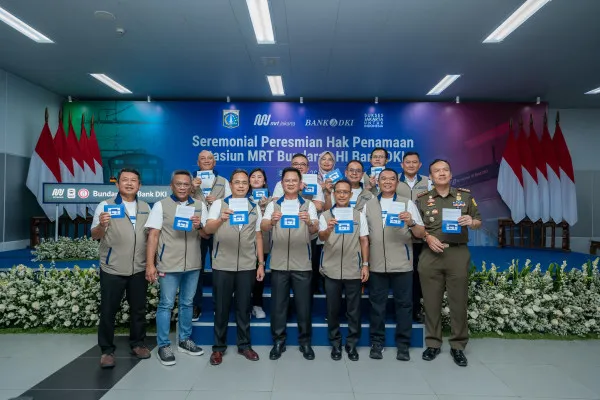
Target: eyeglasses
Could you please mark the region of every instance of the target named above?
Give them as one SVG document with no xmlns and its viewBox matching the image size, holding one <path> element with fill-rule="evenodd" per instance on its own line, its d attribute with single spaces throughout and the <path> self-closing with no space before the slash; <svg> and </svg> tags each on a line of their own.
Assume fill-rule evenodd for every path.
<svg viewBox="0 0 600 400">
<path fill-rule="evenodd" d="M 335 190 L 336 195 L 337 194 L 344 195 L 349 195 L 353 192 L 350 191 L 342 190 Z"/>
<path fill-rule="evenodd" d="M 359 174 L 363 173 L 363 170 L 361 169 L 349 169 L 347 170 L 349 174 Z"/>
<path fill-rule="evenodd" d="M 370 158 L 375 159 L 386 159 L 386 156 L 384 155 L 374 155 Z"/>
<path fill-rule="evenodd" d="M 295 162 L 297 163 L 292 163 L 292 167 L 306 167 L 309 165 L 306 163 L 301 163 Z"/>
<path fill-rule="evenodd" d="M 244 185 L 244 186 L 249 184 L 248 181 L 233 181 L 232 184 L 235 185 Z"/>
<path fill-rule="evenodd" d="M 178 188 L 188 188 L 192 185 L 188 183 L 177 182 L 172 184 Z"/>
</svg>

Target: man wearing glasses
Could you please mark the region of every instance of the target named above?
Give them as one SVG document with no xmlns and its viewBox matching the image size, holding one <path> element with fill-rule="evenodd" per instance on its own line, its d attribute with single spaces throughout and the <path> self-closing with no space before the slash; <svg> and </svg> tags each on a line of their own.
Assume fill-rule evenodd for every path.
<svg viewBox="0 0 600 400">
<path fill-rule="evenodd" d="M 157 340 L 159 361 L 166 366 L 174 365 L 176 361 L 169 337 L 171 315 L 177 293 L 179 291 L 178 324 L 178 352 L 200 357 L 204 351 L 191 340 L 192 326 L 192 305 L 201 267 L 200 254 L 200 236 L 204 233 L 202 227 L 207 219 L 207 209 L 204 203 L 191 197 L 192 177 L 187 170 L 176 170 L 172 176 L 171 183 L 172 195 L 156 203 L 152 209 L 145 225 L 148 231 L 146 262 L 146 279 L 150 282 L 160 282 L 159 302 L 156 315 Z"/>
<path fill-rule="evenodd" d="M 358 211 L 362 211 L 366 203 L 374 197 L 374 196 L 369 190 L 365 189 L 362 180 L 364 172 L 363 164 L 358 160 L 351 160 L 347 165 L 345 171 L 345 175 L 351 185 L 352 194 L 349 205 Z"/>
<path fill-rule="evenodd" d="M 363 183 L 365 188 L 370 191 L 375 195 L 379 194 L 379 189 L 377 184 L 379 172 L 375 172 L 375 169 L 380 168 L 385 168 L 389 157 L 388 150 L 379 147 L 374 149 L 371 153 L 370 158 L 370 162 L 371 166 L 368 171 L 364 173 L 363 179 Z"/>
<path fill-rule="evenodd" d="M 381 193 L 366 204 L 362 210 L 366 215 L 369 228 L 370 247 L 369 252 L 370 258 L 369 298 L 371 303 L 370 324 L 370 338 L 371 342 L 370 359 L 382 359 L 385 340 L 385 322 L 386 306 L 390 286 L 392 290 L 396 320 L 395 342 L 397 349 L 397 360 L 410 361 L 409 348 L 412 329 L 412 280 L 413 276 L 412 253 L 412 237 L 422 238 L 425 232 L 421 215 L 413 202 L 410 199 L 396 195 L 398 176 L 394 170 L 385 168 L 379 175 L 378 181 Z"/>
</svg>

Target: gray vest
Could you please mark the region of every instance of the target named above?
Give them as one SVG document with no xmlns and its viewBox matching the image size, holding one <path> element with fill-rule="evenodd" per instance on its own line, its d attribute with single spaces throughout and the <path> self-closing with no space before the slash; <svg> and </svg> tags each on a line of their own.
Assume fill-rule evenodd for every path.
<svg viewBox="0 0 600 400">
<path fill-rule="evenodd" d="M 412 249 L 412 236 L 406 224 L 402 228 L 387 226 L 383 229 L 382 218 L 382 211 L 380 203 L 381 194 L 368 202 L 367 205 L 366 215 L 369 228 L 370 250 L 369 254 L 370 260 L 370 271 L 382 273 L 399 272 L 406 272 L 413 270 Z M 404 202 L 408 206 L 409 199 L 394 195 L 394 201 Z"/>
<path fill-rule="evenodd" d="M 321 271 L 328 277 L 332 279 L 361 279 L 360 271 L 362 266 L 362 260 L 360 242 L 360 212 L 355 209 L 353 211 L 353 233 L 347 234 L 336 234 L 334 230 L 324 244 L 323 250 L 321 256 Z M 334 217 L 332 212 L 335 207 L 325 212 L 322 214 L 327 222 Z"/>
<path fill-rule="evenodd" d="M 255 270 L 257 258 L 256 251 L 256 224 L 258 216 L 256 210 L 257 205 L 249 200 L 249 210 L 248 223 L 243 225 L 241 231 L 238 225 L 230 225 L 229 220 L 223 223 L 214 234 L 214 241 L 212 259 L 212 268 L 216 270 L 229 271 L 235 272 L 240 271 Z M 229 199 L 232 197 L 227 197 L 221 203 L 221 207 L 220 214 L 229 208 Z"/>
<path fill-rule="evenodd" d="M 99 250 L 100 266 L 103 271 L 114 275 L 129 276 L 146 270 L 146 251 L 147 235 L 144 226 L 149 216 L 150 208 L 148 204 L 136 198 L 137 205 L 136 210 L 136 225 L 135 232 L 126 210 L 126 216 L 123 218 L 117 218 L 111 219 L 108 228 L 100 241 Z M 106 202 L 111 205 L 123 203 L 119 193 L 115 198 L 107 199 Z"/>
<path fill-rule="evenodd" d="M 193 229 L 189 232 L 176 230 L 173 227 L 176 208 L 181 202 L 173 195 L 160 201 L 162 205 L 163 213 L 163 223 L 159 238 L 157 252 L 157 268 L 160 273 L 175 272 L 184 272 L 193 270 L 197 270 L 201 268 L 200 237 L 198 231 Z M 194 215 L 202 218 L 202 203 L 189 197 L 186 205 L 195 207 Z"/>
<path fill-rule="evenodd" d="M 213 184 L 210 195 L 215 197 L 217 199 L 223 199 L 225 196 L 225 190 L 227 183 L 226 179 L 220 176 L 221 175 L 216 175 Z M 198 188 L 193 194 L 193 198 L 201 201 L 207 203 L 203 192 L 201 188 Z"/>
<path fill-rule="evenodd" d="M 274 270 L 291 271 L 312 271 L 311 256 L 311 240 L 308 225 L 300 220 L 299 228 L 295 229 L 285 228 L 281 228 L 279 221 L 272 229 L 270 269 Z M 310 201 L 298 195 L 298 200 L 300 205 L 299 212 L 308 212 Z M 274 212 L 280 212 L 284 197 L 280 197 L 274 204 Z"/>
<path fill-rule="evenodd" d="M 417 180 L 414 185 L 412 189 L 411 188 L 406 181 L 406 178 L 404 174 L 402 174 L 399 181 L 397 186 L 396 193 L 400 196 L 407 198 L 413 201 L 416 201 L 417 195 L 425 191 L 429 191 L 428 184 L 429 181 L 427 176 L 421 175 L 416 176 Z"/>
<path fill-rule="evenodd" d="M 370 191 L 366 190 L 363 185 L 363 189 L 362 191 L 359 195 L 356 203 L 354 209 L 361 212 L 366 204 L 373 198 L 375 197 Z"/>
</svg>

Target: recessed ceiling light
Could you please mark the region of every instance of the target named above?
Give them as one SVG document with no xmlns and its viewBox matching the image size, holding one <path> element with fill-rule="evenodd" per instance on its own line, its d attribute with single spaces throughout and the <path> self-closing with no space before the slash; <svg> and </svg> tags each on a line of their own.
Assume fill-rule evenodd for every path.
<svg viewBox="0 0 600 400">
<path fill-rule="evenodd" d="M 267 75 L 267 80 L 268 82 L 273 96 L 281 96 L 285 95 L 282 78 L 282 76 L 278 75 Z"/>
<path fill-rule="evenodd" d="M 482 42 L 484 43 L 498 43 L 502 41 L 535 13 L 551 0 L 527 0 L 511 15 L 493 32 Z"/>
<path fill-rule="evenodd" d="M 591 90 L 585 93 L 587 95 L 589 95 L 600 94 L 600 87 L 597 88 L 592 90 Z"/>
<path fill-rule="evenodd" d="M 0 7 L 0 20 L 4 22 L 16 30 L 38 43 L 54 43 L 51 39 L 44 35 L 16 17 L 4 9 Z"/>
<path fill-rule="evenodd" d="M 106 75 L 105 74 L 91 73 L 90 74 L 91 76 L 120 93 L 125 94 L 131 94 L 132 92 Z"/>
<path fill-rule="evenodd" d="M 460 74 L 458 75 L 447 75 L 436 85 L 426 94 L 428 95 L 438 95 L 440 94 L 457 79 L 461 76 Z"/>
<path fill-rule="evenodd" d="M 246 1 L 256 38 L 258 44 L 275 44 L 275 40 L 269 8 L 268 0 L 246 0 Z"/>
</svg>

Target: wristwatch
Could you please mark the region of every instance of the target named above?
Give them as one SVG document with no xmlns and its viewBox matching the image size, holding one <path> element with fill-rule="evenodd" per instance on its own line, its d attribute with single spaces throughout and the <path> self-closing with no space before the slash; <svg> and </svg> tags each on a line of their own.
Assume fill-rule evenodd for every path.
<svg viewBox="0 0 600 400">
<path fill-rule="evenodd" d="M 414 219 L 412 219 L 410 224 L 408 224 L 408 228 L 412 228 L 412 227 L 416 226 L 416 223 Z"/>
<path fill-rule="evenodd" d="M 258 265 L 261 266 L 265 266 L 265 262 L 264 261 L 260 262 L 259 260 Z"/>
<path fill-rule="evenodd" d="M 369 267 L 369 262 L 363 262 L 362 265 L 364 267 Z"/>
</svg>

